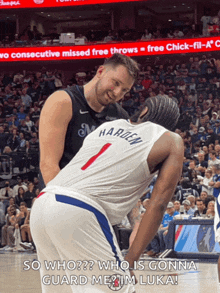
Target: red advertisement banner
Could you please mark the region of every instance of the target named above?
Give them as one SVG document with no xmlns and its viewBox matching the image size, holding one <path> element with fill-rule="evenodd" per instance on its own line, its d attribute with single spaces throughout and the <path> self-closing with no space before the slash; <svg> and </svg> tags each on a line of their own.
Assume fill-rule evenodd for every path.
<svg viewBox="0 0 220 293">
<path fill-rule="evenodd" d="M 86 5 L 101 4 L 112 3 L 127 2 L 131 2 L 144 1 L 142 0 L 0 0 L 0 9 L 9 9 L 16 8 L 14 9 L 23 8 L 39 8 L 54 7 L 69 6 Z"/>
<path fill-rule="evenodd" d="M 207 38 L 184 39 L 149 41 L 145 42 L 141 41 L 136 42 L 114 43 L 73 46 L 61 46 L 39 47 L 4 48 L 0 48 L 0 62 L 23 61 L 69 60 L 86 59 L 107 58 L 115 53 L 119 53 L 134 57 L 139 56 L 161 55 L 168 54 L 178 54 L 195 53 L 216 51 L 220 51 L 220 37 L 209 37 Z"/>
</svg>

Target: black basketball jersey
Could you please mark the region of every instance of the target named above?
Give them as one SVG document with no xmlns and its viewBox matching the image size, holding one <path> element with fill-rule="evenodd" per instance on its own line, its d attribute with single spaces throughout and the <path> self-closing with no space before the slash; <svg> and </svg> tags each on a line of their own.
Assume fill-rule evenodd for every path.
<svg viewBox="0 0 220 293">
<path fill-rule="evenodd" d="M 100 113 L 95 112 L 94 110 L 90 108 L 84 95 L 83 87 L 79 86 L 72 86 L 72 87 L 64 90 L 68 93 L 72 100 L 73 111 L 73 115 L 68 127 L 66 135 L 65 142 L 64 152 L 60 162 L 60 167 L 61 169 L 66 166 L 69 162 L 75 155 L 81 147 L 83 143 L 84 138 L 90 133 L 103 123 L 107 121 L 115 120 L 119 118 L 129 119 L 127 112 L 116 103 L 108 106 Z"/>
<path fill-rule="evenodd" d="M 109 121 L 115 120 L 120 118 L 127 119 L 129 118 L 128 114 L 118 103 L 108 105 L 100 114 L 96 112 L 90 108 L 84 95 L 84 89 L 80 86 L 76 85 L 64 90 L 69 94 L 72 101 L 73 114 L 68 126 L 66 135 L 63 155 L 60 161 L 59 165 L 61 169 L 65 167 L 75 155 L 81 147 L 83 143 L 84 138 L 90 133 L 103 123 Z"/>
</svg>

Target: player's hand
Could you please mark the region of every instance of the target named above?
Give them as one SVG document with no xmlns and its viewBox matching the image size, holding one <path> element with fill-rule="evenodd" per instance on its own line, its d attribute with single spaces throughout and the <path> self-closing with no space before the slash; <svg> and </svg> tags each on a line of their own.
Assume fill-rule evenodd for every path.
<svg viewBox="0 0 220 293">
<path fill-rule="evenodd" d="M 134 275 L 135 279 L 135 286 L 138 282 L 138 281 L 132 269 L 130 272 L 131 277 L 133 277 Z"/>
</svg>

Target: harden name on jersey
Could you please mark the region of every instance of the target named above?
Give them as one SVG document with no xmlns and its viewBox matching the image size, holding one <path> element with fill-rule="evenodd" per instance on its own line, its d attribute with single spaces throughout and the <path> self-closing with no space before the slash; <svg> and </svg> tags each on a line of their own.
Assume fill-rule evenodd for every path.
<svg viewBox="0 0 220 293">
<path fill-rule="evenodd" d="M 141 137 L 136 137 L 139 135 L 136 133 L 132 133 L 131 131 L 127 131 L 124 129 L 120 128 L 116 129 L 113 127 L 109 129 L 104 129 L 100 131 L 99 136 L 99 137 L 104 136 L 110 136 L 119 137 L 124 139 L 130 143 L 130 145 L 136 144 L 142 142 L 142 141 Z"/>
</svg>

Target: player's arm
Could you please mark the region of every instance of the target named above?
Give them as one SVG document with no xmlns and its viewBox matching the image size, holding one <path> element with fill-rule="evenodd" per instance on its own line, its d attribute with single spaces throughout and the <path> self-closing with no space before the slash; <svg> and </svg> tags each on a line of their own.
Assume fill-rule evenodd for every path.
<svg viewBox="0 0 220 293">
<path fill-rule="evenodd" d="M 173 133 L 165 133 L 154 145 L 152 155 L 150 151 L 149 158 L 151 155 L 151 159 L 148 163 L 150 170 L 156 165 L 161 165 L 156 183 L 153 190 L 147 212 L 144 215 L 133 243 L 128 253 L 125 258 L 133 268 L 134 261 L 138 260 L 141 254 L 153 238 L 156 233 L 161 222 L 168 203 L 175 191 L 176 186 L 181 176 L 184 156 L 184 149 L 181 137 Z"/>
<path fill-rule="evenodd" d="M 45 185 L 50 181 L 58 174 L 60 170 L 59 165 L 60 160 L 63 154 L 66 134 L 68 125 L 72 117 L 72 104 L 71 99 L 68 94 L 64 91 L 57 91 L 50 96 L 45 103 L 40 115 L 39 132 L 40 154 L 40 168 L 44 181 Z"/>
</svg>

